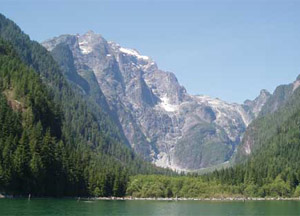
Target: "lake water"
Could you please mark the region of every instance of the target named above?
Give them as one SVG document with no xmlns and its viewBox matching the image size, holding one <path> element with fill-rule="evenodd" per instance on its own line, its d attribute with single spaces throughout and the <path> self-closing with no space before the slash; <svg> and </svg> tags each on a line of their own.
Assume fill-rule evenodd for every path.
<svg viewBox="0 0 300 216">
<path fill-rule="evenodd" d="M 68 199 L 33 199 L 30 201 L 23 199 L 0 199 L 0 215 L 11 216 L 35 216 L 39 215 L 56 216 L 99 216 L 111 215 L 140 216 L 152 215 L 159 216 L 187 216 L 189 215 L 212 216 L 224 215 L 241 216 L 296 216 L 300 215 L 300 201 L 250 201 L 242 202 L 238 201 L 230 202 L 190 201 L 107 201 L 79 201 Z"/>
</svg>

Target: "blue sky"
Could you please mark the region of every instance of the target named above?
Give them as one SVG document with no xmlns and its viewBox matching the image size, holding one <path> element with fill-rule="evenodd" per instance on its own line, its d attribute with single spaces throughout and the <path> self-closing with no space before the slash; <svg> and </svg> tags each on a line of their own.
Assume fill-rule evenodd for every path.
<svg viewBox="0 0 300 216">
<path fill-rule="evenodd" d="M 199 0 L 140 0 L 124 1 L 110 0 L 81 0 L 0 0 L 0 12 L 12 19 L 34 40 L 40 41 L 66 33 L 84 33 L 90 29 L 101 34 L 108 40 L 113 40 L 126 47 L 135 48 L 143 54 L 152 57 L 158 64 L 161 69 L 174 72 L 178 78 L 179 82 L 192 94 L 205 94 L 232 102 L 242 102 L 246 99 L 254 99 L 263 88 L 272 92 L 277 85 L 292 82 L 300 72 L 300 1 L 242 0 L 237 1 L 231 0 L 213 0 L 209 1 Z"/>
</svg>

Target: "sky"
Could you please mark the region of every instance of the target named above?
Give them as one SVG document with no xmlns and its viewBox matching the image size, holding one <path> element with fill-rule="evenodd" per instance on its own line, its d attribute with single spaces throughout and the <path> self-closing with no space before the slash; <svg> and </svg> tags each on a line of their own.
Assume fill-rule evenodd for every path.
<svg viewBox="0 0 300 216">
<path fill-rule="evenodd" d="M 179 0 L 55 0 L 0 0 L 0 12 L 17 23 L 31 38 L 40 42 L 62 34 L 82 34 L 90 30 L 100 34 L 105 38 L 116 42 L 125 47 L 137 49 L 141 54 L 149 56 L 156 61 L 160 69 L 173 72 L 177 77 L 181 85 L 185 87 L 190 94 L 204 94 L 231 102 L 241 103 L 247 99 L 254 99 L 263 88 L 273 92 L 276 86 L 293 82 L 300 73 L 300 0 Z"/>
</svg>

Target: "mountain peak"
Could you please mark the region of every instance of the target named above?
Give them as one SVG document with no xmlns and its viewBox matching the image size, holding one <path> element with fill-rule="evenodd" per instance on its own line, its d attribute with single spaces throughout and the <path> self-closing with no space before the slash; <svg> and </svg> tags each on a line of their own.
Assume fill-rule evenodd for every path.
<svg viewBox="0 0 300 216">
<path fill-rule="evenodd" d="M 269 90 L 263 89 L 260 91 L 260 96 L 267 95 L 267 96 L 272 94 L 268 91 Z"/>
<path fill-rule="evenodd" d="M 92 30 L 88 30 L 87 32 L 81 35 L 79 35 L 79 37 L 83 37 L 98 38 L 102 38 L 103 39 L 102 35 L 98 33 L 96 33 Z"/>
<path fill-rule="evenodd" d="M 93 30 L 89 30 L 85 33 L 88 34 L 92 34 L 90 35 L 95 34 Z"/>
</svg>

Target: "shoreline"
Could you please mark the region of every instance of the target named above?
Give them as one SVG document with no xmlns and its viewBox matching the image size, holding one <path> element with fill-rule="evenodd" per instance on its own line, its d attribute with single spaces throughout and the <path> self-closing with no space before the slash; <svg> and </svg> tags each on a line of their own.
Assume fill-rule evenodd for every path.
<svg viewBox="0 0 300 216">
<path fill-rule="evenodd" d="M 277 197 L 260 198 L 250 197 L 245 198 L 241 197 L 237 197 L 219 198 L 146 198 L 128 197 L 99 197 L 95 198 L 91 198 L 87 200 L 128 200 L 137 201 L 141 200 L 152 201 L 300 201 L 300 197 L 289 198 Z M 81 198 L 84 200 L 86 200 L 86 198 Z"/>
<path fill-rule="evenodd" d="M 181 198 L 183 197 L 175 198 L 166 198 L 161 197 L 159 198 L 151 197 L 147 198 L 133 197 L 128 196 L 130 197 L 58 197 L 60 198 L 54 197 L 32 197 L 29 199 L 45 199 L 49 198 L 60 199 L 73 199 L 79 201 L 95 201 L 99 200 L 114 201 L 244 201 L 242 202 L 249 201 L 300 201 L 300 197 L 267 197 L 263 198 L 257 197 L 229 197 L 217 198 L 213 197 L 209 198 Z M 24 196 L 20 196 L 6 195 L 0 194 L 0 199 L 28 199 L 28 197 Z"/>
</svg>

